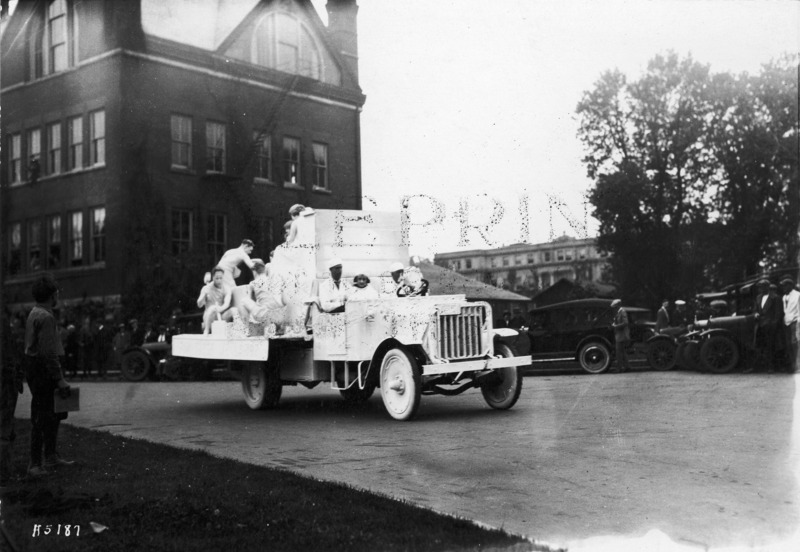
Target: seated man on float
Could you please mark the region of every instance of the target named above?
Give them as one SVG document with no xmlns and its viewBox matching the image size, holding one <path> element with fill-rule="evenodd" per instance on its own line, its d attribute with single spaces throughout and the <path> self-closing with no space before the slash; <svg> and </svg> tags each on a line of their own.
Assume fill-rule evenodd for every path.
<svg viewBox="0 0 800 552">
<path fill-rule="evenodd" d="M 235 303 L 239 314 L 242 320 L 258 324 L 268 322 L 270 312 L 282 308 L 284 304 L 281 294 L 280 277 L 271 273 L 261 259 L 253 259 L 254 264 L 253 268 L 255 275 L 255 279 L 246 286 L 246 292 L 242 294 L 237 294 Z"/>
<path fill-rule="evenodd" d="M 352 286 L 342 279 L 342 263 L 340 259 L 334 258 L 329 263 L 330 276 L 319 285 L 319 306 L 322 311 L 328 313 L 339 313 L 344 312 L 348 292 Z"/>
<path fill-rule="evenodd" d="M 224 283 L 225 275 L 225 270 L 217 266 L 211 271 L 212 281 L 204 285 L 197 300 L 198 307 L 205 307 L 203 318 L 203 334 L 211 334 L 211 325 L 215 318 L 221 318 L 224 313 L 228 318 L 230 313 L 226 313 L 231 303 L 232 289 Z"/>
</svg>

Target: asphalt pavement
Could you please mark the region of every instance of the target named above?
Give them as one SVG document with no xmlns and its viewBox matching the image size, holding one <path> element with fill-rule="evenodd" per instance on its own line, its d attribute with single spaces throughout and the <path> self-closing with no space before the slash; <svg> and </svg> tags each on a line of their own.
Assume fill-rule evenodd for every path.
<svg viewBox="0 0 800 552">
<path fill-rule="evenodd" d="M 569 546 L 571 550 L 596 549 L 610 543 L 614 550 L 731 549 L 800 550 L 800 515 L 797 477 L 800 472 L 800 412 L 796 390 L 800 377 L 783 374 L 712 375 L 681 371 L 590 375 L 554 371 L 525 378 L 521 399 L 511 411 L 499 412 L 488 408 L 477 390 L 456 397 L 424 396 L 417 420 L 407 423 L 393 421 L 385 414 L 378 391 L 365 406 L 349 406 L 323 383 L 314 389 L 286 387 L 278 410 L 250 411 L 244 403 L 239 382 L 80 382 L 82 411 L 70 414 L 69 424 L 187 448 L 202 449 L 219 456 L 292 471 L 315 478 L 341 482 L 529 536 L 537 541 Z M 27 390 L 16 415 L 28 416 Z"/>
</svg>

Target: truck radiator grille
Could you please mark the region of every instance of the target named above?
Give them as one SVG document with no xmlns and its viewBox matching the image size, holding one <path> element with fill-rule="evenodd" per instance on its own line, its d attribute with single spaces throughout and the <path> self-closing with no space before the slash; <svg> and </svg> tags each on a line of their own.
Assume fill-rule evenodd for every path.
<svg viewBox="0 0 800 552">
<path fill-rule="evenodd" d="M 445 359 L 460 359 L 478 357 L 485 351 L 482 345 L 482 329 L 485 318 L 485 309 L 481 306 L 462 306 L 459 314 L 438 314 L 438 335 L 439 357 Z"/>
</svg>

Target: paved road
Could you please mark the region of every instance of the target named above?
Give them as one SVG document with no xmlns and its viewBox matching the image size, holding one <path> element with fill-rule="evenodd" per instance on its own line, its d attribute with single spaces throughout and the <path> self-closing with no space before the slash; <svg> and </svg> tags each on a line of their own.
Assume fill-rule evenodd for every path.
<svg viewBox="0 0 800 552">
<path fill-rule="evenodd" d="M 350 407 L 322 384 L 313 390 L 287 387 L 278 411 L 253 412 L 245 407 L 238 382 L 176 383 L 82 383 L 82 411 L 69 416 L 72 424 L 183 447 L 203 449 L 217 455 L 290 470 L 312 477 L 343 482 L 528 535 L 538 541 L 579 547 L 588 539 L 609 536 L 639 537 L 654 529 L 690 549 L 772 545 L 778 550 L 800 543 L 794 539 L 800 524 L 798 482 L 800 455 L 800 415 L 796 389 L 800 376 L 765 374 L 714 376 L 688 372 L 636 372 L 627 374 L 526 376 L 522 396 L 515 409 L 505 412 L 490 411 L 477 391 L 454 397 L 424 397 L 417 421 L 407 423 L 392 422 L 385 414 L 378 393 L 363 407 Z M 24 404 L 18 412 L 24 416 L 28 411 Z"/>
</svg>

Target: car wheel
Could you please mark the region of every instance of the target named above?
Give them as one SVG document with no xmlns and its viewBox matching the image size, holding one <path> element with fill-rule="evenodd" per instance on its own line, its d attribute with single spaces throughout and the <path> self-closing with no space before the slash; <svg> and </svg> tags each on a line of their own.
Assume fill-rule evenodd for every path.
<svg viewBox="0 0 800 552">
<path fill-rule="evenodd" d="M 591 342 L 583 345 L 580 349 L 578 355 L 579 362 L 582 369 L 591 374 L 599 374 L 605 371 L 609 368 L 611 361 L 611 354 L 608 346 L 601 342 Z"/>
<path fill-rule="evenodd" d="M 421 398 L 421 371 L 415 359 L 403 349 L 395 348 L 388 351 L 382 361 L 380 372 L 380 387 L 384 405 L 389 415 L 396 420 L 405 421 L 412 419 L 418 410 Z"/>
<path fill-rule="evenodd" d="M 704 368 L 711 372 L 720 374 L 729 372 L 735 368 L 739 360 L 739 353 L 737 345 L 733 340 L 726 336 L 720 335 L 716 335 L 708 338 L 702 345 L 700 351 L 701 362 Z"/>
<path fill-rule="evenodd" d="M 150 359 L 146 353 L 140 350 L 133 350 L 128 352 L 123 356 L 121 364 L 121 374 L 127 381 L 138 382 L 144 380 L 147 376 L 151 369 L 151 364 Z"/>
<path fill-rule="evenodd" d="M 241 376 L 242 386 L 245 401 L 251 409 L 258 410 L 273 408 L 278 404 L 282 391 L 282 386 L 277 369 L 265 363 L 247 362 L 243 368 Z"/>
<path fill-rule="evenodd" d="M 677 350 L 675 344 L 667 338 L 660 338 L 650 342 L 647 346 L 646 355 L 651 368 L 654 370 L 671 370 L 675 366 L 677 358 Z"/>
<path fill-rule="evenodd" d="M 514 406 L 520 395 L 522 387 L 522 377 L 517 366 L 513 367 L 501 368 L 493 370 L 494 373 L 487 376 L 481 382 L 481 391 L 485 401 L 492 408 L 500 410 L 507 410 Z M 495 354 L 504 357 L 511 357 L 515 356 L 510 347 L 504 344 L 499 344 L 495 346 Z"/>
<path fill-rule="evenodd" d="M 376 382 L 367 381 L 363 389 L 359 389 L 357 382 L 349 388 L 340 390 L 340 394 L 346 402 L 353 404 L 360 404 L 369 400 L 373 394 L 377 386 Z"/>
</svg>

